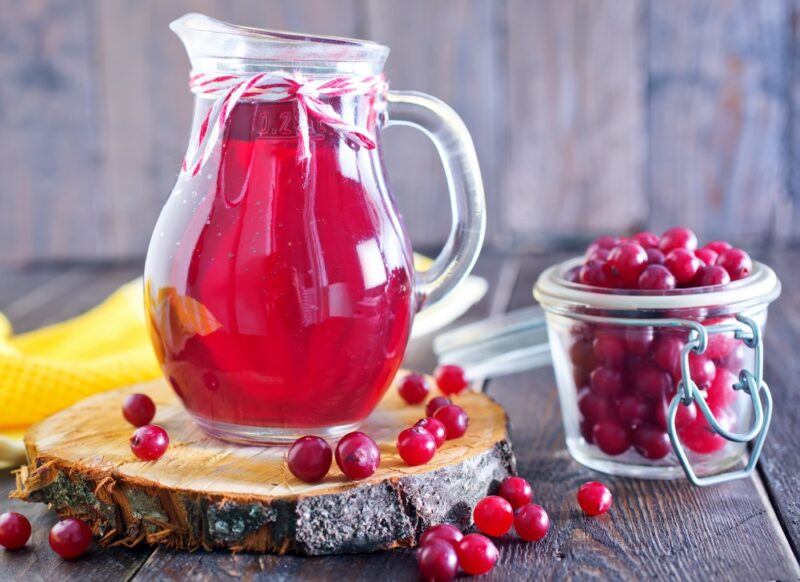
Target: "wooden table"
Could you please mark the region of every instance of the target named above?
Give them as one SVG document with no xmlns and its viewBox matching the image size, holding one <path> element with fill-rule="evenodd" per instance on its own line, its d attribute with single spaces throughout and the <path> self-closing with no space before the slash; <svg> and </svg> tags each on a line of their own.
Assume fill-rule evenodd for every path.
<svg viewBox="0 0 800 582">
<path fill-rule="evenodd" d="M 800 433 L 800 409 L 793 401 L 800 370 L 797 348 L 800 339 L 800 251 L 780 251 L 759 257 L 774 266 L 784 282 L 784 295 L 771 309 L 766 341 L 766 376 L 777 402 L 774 422 L 757 471 L 752 478 L 702 490 L 682 481 L 646 481 L 607 477 L 577 465 L 566 452 L 553 374 L 549 368 L 490 381 L 486 390 L 506 407 L 510 415 L 520 474 L 533 484 L 536 501 L 547 508 L 553 524 L 549 537 L 534 545 L 510 538 L 500 542 L 501 557 L 490 577 L 496 579 L 610 578 L 783 579 L 800 577 L 797 555 L 800 538 L 800 456 L 796 442 Z M 158 548 L 94 548 L 80 560 L 63 561 L 47 547 L 47 534 L 56 517 L 43 506 L 2 499 L 0 511 L 18 510 L 30 517 L 35 531 L 27 549 L 17 552 L 0 551 L 0 579 L 51 580 L 168 580 L 252 578 L 270 579 L 411 580 L 418 578 L 412 551 L 400 551 L 361 555 L 313 558 L 197 552 L 190 554 Z M 86 309 L 141 270 L 139 265 L 76 265 L 0 270 L 0 307 L 21 331 L 57 321 Z M 531 289 L 537 274 L 561 255 L 511 257 L 484 253 L 476 270 L 491 281 L 492 291 L 462 322 L 532 303 Z M 593 519 L 582 517 L 573 498 L 580 482 L 602 478 L 615 492 L 615 505 L 607 516 Z M 429 340 L 415 343 L 409 351 L 407 366 L 430 371 L 434 365 Z M 10 473 L 0 474 L 0 490 L 10 491 L 13 481 Z"/>
</svg>

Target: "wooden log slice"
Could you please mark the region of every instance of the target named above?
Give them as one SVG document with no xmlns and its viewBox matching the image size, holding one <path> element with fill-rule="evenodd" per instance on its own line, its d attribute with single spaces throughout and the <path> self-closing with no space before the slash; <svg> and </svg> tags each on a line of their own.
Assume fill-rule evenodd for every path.
<svg viewBox="0 0 800 582">
<path fill-rule="evenodd" d="M 462 438 L 446 442 L 429 464 L 410 468 L 398 457 L 395 440 L 398 433 L 424 415 L 424 406 L 410 406 L 401 400 L 394 385 L 361 428 L 379 443 L 382 459 L 380 468 L 371 478 L 356 482 L 346 479 L 335 464 L 321 484 L 305 484 L 294 477 L 285 465 L 285 447 L 239 446 L 206 436 L 195 424 L 164 381 L 156 382 L 92 396 L 30 428 L 25 439 L 29 464 L 18 471 L 16 498 L 47 503 L 61 516 L 77 516 L 89 522 L 103 544 L 135 545 L 143 542 L 183 549 L 212 548 L 282 553 L 291 552 L 313 555 L 369 551 L 414 545 L 422 531 L 433 523 L 448 522 L 465 527 L 471 522 L 471 509 L 481 497 L 495 490 L 501 480 L 516 470 L 504 410 L 485 394 L 469 393 L 454 398 L 470 415 L 469 429 Z M 149 394 L 159 407 L 154 422 L 167 429 L 172 443 L 162 459 L 144 463 L 133 456 L 127 443 L 133 429 L 120 415 L 123 398 L 134 391 Z"/>
</svg>

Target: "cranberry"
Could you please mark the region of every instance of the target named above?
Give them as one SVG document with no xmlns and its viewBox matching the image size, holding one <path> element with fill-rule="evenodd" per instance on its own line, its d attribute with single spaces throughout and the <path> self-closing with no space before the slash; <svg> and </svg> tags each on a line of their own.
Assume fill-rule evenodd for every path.
<svg viewBox="0 0 800 582">
<path fill-rule="evenodd" d="M 603 396 L 613 396 L 622 391 L 622 376 L 619 371 L 607 368 L 601 366 L 595 369 L 590 376 L 590 387 L 596 393 Z"/>
<path fill-rule="evenodd" d="M 615 410 L 610 399 L 604 396 L 599 395 L 593 392 L 589 389 L 582 389 L 578 395 L 578 407 L 583 417 L 593 423 L 614 419 L 615 417 Z"/>
<path fill-rule="evenodd" d="M 587 339 L 582 339 L 575 342 L 570 348 L 569 355 L 574 367 L 576 382 L 580 385 L 588 382 L 590 372 L 599 364 L 594 354 L 592 341 Z"/>
<path fill-rule="evenodd" d="M 122 407 L 122 412 L 125 419 L 134 426 L 139 427 L 149 424 L 155 416 L 156 411 L 156 407 L 151 398 L 144 394 L 138 393 L 128 395 L 124 400 Z"/>
<path fill-rule="evenodd" d="M 74 558 L 83 554 L 90 546 L 92 539 L 92 533 L 90 528 L 84 521 L 74 518 L 68 518 L 58 522 L 52 527 L 49 534 L 49 543 L 51 547 L 56 553 L 65 558 Z"/>
<path fill-rule="evenodd" d="M 419 544 L 423 545 L 433 539 L 442 540 L 447 542 L 454 546 L 463 538 L 462 532 L 456 527 L 450 524 L 439 524 L 429 527 L 421 536 Z"/>
<path fill-rule="evenodd" d="M 738 376 L 723 368 L 718 368 L 716 374 L 712 383 L 707 390 L 706 403 L 712 408 L 722 408 L 730 405 L 737 399 L 737 394 L 733 387 L 738 381 Z"/>
<path fill-rule="evenodd" d="M 725 357 L 721 359 L 719 367 L 723 367 L 731 371 L 736 372 L 740 371 L 744 366 L 746 355 L 746 351 L 741 341 L 737 341 L 737 345 L 733 351 Z"/>
<path fill-rule="evenodd" d="M 416 554 L 418 568 L 422 578 L 436 582 L 446 582 L 454 579 L 458 571 L 458 558 L 455 548 L 449 543 L 443 540 L 438 539 L 434 539 L 420 546 Z"/>
<path fill-rule="evenodd" d="M 330 445 L 323 439 L 317 436 L 309 435 L 297 439 L 290 448 L 287 455 L 288 468 L 295 477 L 307 483 L 315 483 L 320 481 L 327 475 L 332 463 L 332 451 Z"/>
<path fill-rule="evenodd" d="M 665 259 L 665 255 L 662 251 L 657 248 L 646 248 L 647 258 L 648 265 L 663 265 Z"/>
<path fill-rule="evenodd" d="M 649 354 L 654 340 L 654 331 L 652 327 L 628 327 L 625 332 L 625 345 L 628 352 L 632 354 L 641 356 Z"/>
<path fill-rule="evenodd" d="M 639 277 L 637 284 L 637 289 L 656 290 L 673 290 L 676 286 L 676 279 L 667 267 L 659 264 L 653 264 L 646 267 Z"/>
<path fill-rule="evenodd" d="M 436 450 L 436 440 L 434 436 L 424 428 L 416 425 L 400 432 L 397 439 L 397 449 L 400 456 L 406 464 L 413 466 L 421 465 L 426 463 L 434 457 Z"/>
<path fill-rule="evenodd" d="M 681 360 L 681 354 L 686 342 L 674 335 L 670 335 L 662 334 L 656 342 L 654 353 L 654 361 L 662 368 L 671 374 L 674 380 L 680 378 L 681 374 L 680 364 Z"/>
<path fill-rule="evenodd" d="M 456 549 L 460 566 L 467 574 L 474 575 L 481 575 L 490 571 L 494 566 L 498 558 L 498 551 L 494 544 L 486 537 L 480 534 L 469 534 L 462 539 L 458 544 Z"/>
<path fill-rule="evenodd" d="M 505 498 L 491 494 L 478 502 L 473 511 L 473 519 L 476 526 L 482 533 L 496 537 L 502 536 L 510 530 L 513 524 L 514 517 L 512 505 Z"/>
<path fill-rule="evenodd" d="M 130 438 L 130 447 L 135 456 L 144 461 L 150 461 L 158 459 L 164 454 L 169 445 L 169 437 L 167 431 L 158 425 L 146 425 L 137 429 Z"/>
<path fill-rule="evenodd" d="M 631 442 L 631 432 L 629 428 L 620 422 L 610 420 L 597 423 L 593 430 L 593 439 L 599 449 L 606 454 L 614 456 L 622 454 L 630 448 Z"/>
<path fill-rule="evenodd" d="M 734 349 L 738 342 L 735 338 L 734 331 L 721 333 L 708 333 L 708 339 L 707 348 L 704 354 L 708 357 L 714 359 L 720 359 L 729 355 Z M 702 323 L 707 327 L 730 322 L 732 318 L 722 317 L 708 318 Z"/>
<path fill-rule="evenodd" d="M 446 441 L 446 430 L 444 425 L 440 421 L 430 417 L 429 417 L 418 420 L 414 425 L 422 428 L 430 433 L 434 438 L 437 449 Z"/>
<path fill-rule="evenodd" d="M 672 379 L 669 373 L 651 361 L 645 361 L 633 369 L 633 385 L 636 391 L 649 398 L 656 399 L 660 397 L 672 388 L 673 384 Z"/>
<path fill-rule="evenodd" d="M 720 240 L 715 240 L 706 244 L 703 248 L 715 251 L 718 255 L 722 253 L 727 250 L 732 248 L 732 245 L 726 241 Z"/>
<path fill-rule="evenodd" d="M 714 378 L 716 371 L 716 367 L 713 361 L 705 355 L 699 355 L 692 352 L 689 355 L 689 371 L 693 380 L 698 387 L 704 388 L 710 385 Z"/>
<path fill-rule="evenodd" d="M 347 434 L 341 438 L 335 450 L 335 459 L 338 467 L 350 480 L 360 480 L 370 477 L 377 469 L 380 464 L 380 451 L 375 441 L 363 432 L 356 431 Z"/>
<path fill-rule="evenodd" d="M 617 368 L 621 367 L 625 360 L 626 354 L 625 343 L 624 339 L 615 333 L 598 333 L 593 342 L 593 350 L 597 360 L 608 367 Z"/>
<path fill-rule="evenodd" d="M 438 408 L 439 408 L 452 403 L 452 402 L 449 398 L 442 396 L 437 396 L 432 399 L 427 403 L 426 408 L 426 415 L 431 418 Z"/>
<path fill-rule="evenodd" d="M 647 249 L 648 248 L 657 248 L 660 242 L 660 238 L 654 233 L 646 231 L 642 231 L 633 235 L 632 239 L 643 247 Z"/>
<path fill-rule="evenodd" d="M 586 260 L 587 262 L 595 260 L 603 262 L 606 262 L 611 251 L 611 249 L 603 248 L 596 248 L 588 252 L 586 256 Z M 580 273 L 580 268 L 577 272 Z"/>
<path fill-rule="evenodd" d="M 641 425 L 634 430 L 633 435 L 633 445 L 635 449 L 639 454 L 647 459 L 654 460 L 662 459 L 670 452 L 671 448 L 669 438 L 666 432 L 656 427 L 649 425 Z"/>
<path fill-rule="evenodd" d="M 700 287 L 720 285 L 727 285 L 730 281 L 730 277 L 727 271 L 723 267 L 712 265 L 710 266 L 701 266 L 697 273 L 694 283 L 695 286 Z"/>
<path fill-rule="evenodd" d="M 579 280 L 580 266 L 575 266 L 567 270 L 564 274 L 564 279 L 572 283 L 576 283 L 580 282 Z"/>
<path fill-rule="evenodd" d="M 592 444 L 594 443 L 593 436 L 593 431 L 595 423 L 588 419 L 585 418 L 580 421 L 579 426 L 580 432 L 582 437 L 587 443 Z"/>
<path fill-rule="evenodd" d="M 686 286 L 690 284 L 696 276 L 701 264 L 700 260 L 695 256 L 693 252 L 684 248 L 676 248 L 667 254 L 664 265 L 673 275 L 678 285 Z"/>
<path fill-rule="evenodd" d="M 731 248 L 721 253 L 718 258 L 716 264 L 724 268 L 730 276 L 731 280 L 735 281 L 746 277 L 752 272 L 752 260 L 744 250 L 735 248 Z"/>
<path fill-rule="evenodd" d="M 577 495 L 577 499 L 580 506 L 584 513 L 589 516 L 595 516 L 600 515 L 608 511 L 612 504 L 613 498 L 611 492 L 603 483 L 594 481 L 585 483 L 579 488 Z"/>
<path fill-rule="evenodd" d="M 463 436 L 466 432 L 469 420 L 465 411 L 459 406 L 452 404 L 439 408 L 434 414 L 434 418 L 442 423 L 446 429 L 447 440 L 451 440 Z"/>
<path fill-rule="evenodd" d="M 602 248 L 610 250 L 617 246 L 623 241 L 618 237 L 607 235 L 605 235 L 598 238 L 589 246 L 589 251 L 593 250 L 597 248 Z"/>
<path fill-rule="evenodd" d="M 411 373 L 405 377 L 399 387 L 398 391 L 401 397 L 409 404 L 418 404 L 424 401 L 430 390 L 426 377 L 424 375 L 416 373 Z"/>
<path fill-rule="evenodd" d="M 533 498 L 533 494 L 530 484 L 524 478 L 513 476 L 505 479 L 499 487 L 498 494 L 509 502 L 514 510 L 522 506 L 531 502 Z"/>
<path fill-rule="evenodd" d="M 664 253 L 668 253 L 674 249 L 680 248 L 693 251 L 697 248 L 697 237 L 690 229 L 683 227 L 673 227 L 664 232 L 661 237 L 659 247 Z"/>
<path fill-rule="evenodd" d="M 464 370 L 460 366 L 454 365 L 442 365 L 436 371 L 436 378 L 438 386 L 442 393 L 447 394 L 457 394 L 463 391 L 468 385 Z"/>
<path fill-rule="evenodd" d="M 610 264 L 604 261 L 596 259 L 590 259 L 586 264 L 581 267 L 578 277 L 579 282 L 590 286 L 606 288 L 612 288 L 616 287 L 615 276 L 611 270 Z"/>
<path fill-rule="evenodd" d="M 718 253 L 714 250 L 707 247 L 704 247 L 695 251 L 695 256 L 703 262 L 706 266 L 714 265 L 718 257 Z"/>
<path fill-rule="evenodd" d="M 529 503 L 516 510 L 514 518 L 514 528 L 519 537 L 526 541 L 537 541 L 545 537 L 549 530 L 550 526 L 550 521 L 547 512 L 539 505 Z"/>
<path fill-rule="evenodd" d="M 678 429 L 689 426 L 694 423 L 698 415 L 698 411 L 696 403 L 692 402 L 687 405 L 682 403 L 677 407 L 675 423 Z M 668 425 L 667 422 L 669 408 L 674 397 L 675 393 L 671 391 L 662 398 L 657 405 L 655 411 L 655 420 L 657 425 L 666 431 Z"/>
<path fill-rule="evenodd" d="M 640 245 L 636 243 L 623 243 L 613 249 L 609 255 L 608 262 L 625 285 L 631 287 L 636 285 L 640 275 L 647 265 L 647 254 L 644 248 Z"/>
<path fill-rule="evenodd" d="M 708 454 L 716 452 L 723 448 L 727 441 L 720 435 L 716 433 L 708 423 L 703 415 L 699 414 L 695 422 L 687 427 L 678 431 L 678 435 L 683 444 L 690 450 L 696 453 L 703 454 Z M 709 406 L 717 421 L 724 428 L 729 431 L 733 423 L 733 417 L 725 409 Z"/>
<path fill-rule="evenodd" d="M 29 520 L 24 516 L 15 512 L 7 512 L 0 515 L 0 545 L 9 550 L 15 550 L 24 546 L 27 542 L 31 533 L 31 526 Z"/>
<path fill-rule="evenodd" d="M 647 400 L 638 394 L 625 394 L 617 400 L 616 405 L 617 412 L 619 419 L 632 427 L 639 426 L 651 413 L 651 407 Z"/>
</svg>

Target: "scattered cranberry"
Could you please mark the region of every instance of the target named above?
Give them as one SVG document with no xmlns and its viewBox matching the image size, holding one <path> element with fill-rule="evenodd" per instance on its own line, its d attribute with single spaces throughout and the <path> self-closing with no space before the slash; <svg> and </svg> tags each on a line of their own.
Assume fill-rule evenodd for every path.
<svg viewBox="0 0 800 582">
<path fill-rule="evenodd" d="M 411 373 L 405 377 L 399 387 L 398 391 L 401 397 L 409 404 L 418 404 L 424 401 L 430 390 L 426 377 L 424 375 L 416 373 Z"/>
<path fill-rule="evenodd" d="M 678 285 L 687 286 L 694 280 L 701 265 L 701 261 L 696 257 L 692 251 L 684 248 L 676 248 L 666 255 L 664 266 L 673 274 Z"/>
<path fill-rule="evenodd" d="M 657 248 L 660 242 L 660 238 L 655 234 L 651 232 L 645 231 L 644 232 L 640 232 L 633 235 L 632 239 L 646 249 L 649 248 Z"/>
<path fill-rule="evenodd" d="M 418 548 L 416 555 L 418 567 L 422 578 L 436 582 L 447 582 L 454 579 L 458 571 L 458 557 L 455 548 L 449 543 L 443 540 L 437 539 L 432 539 Z"/>
<path fill-rule="evenodd" d="M 494 495 L 486 497 L 478 502 L 473 511 L 473 519 L 476 526 L 482 533 L 496 537 L 502 536 L 510 530 L 513 524 L 514 518 L 513 509 L 510 503 L 502 497 Z"/>
<path fill-rule="evenodd" d="M 467 429 L 469 420 L 465 411 L 459 406 L 452 404 L 438 408 L 434 414 L 434 418 L 442 423 L 446 429 L 447 440 L 451 440 L 463 436 Z"/>
<path fill-rule="evenodd" d="M 612 495 L 608 488 L 601 482 L 594 481 L 585 483 L 579 488 L 577 495 L 577 499 L 580 506 L 584 513 L 589 516 L 595 516 L 600 515 L 608 511 L 612 504 Z"/>
<path fill-rule="evenodd" d="M 436 378 L 438 386 L 442 393 L 447 394 L 457 394 L 463 391 L 468 385 L 464 370 L 460 366 L 454 365 L 442 365 L 436 371 Z"/>
<path fill-rule="evenodd" d="M 679 248 L 694 251 L 697 247 L 698 241 L 696 236 L 690 229 L 682 227 L 673 227 L 664 232 L 661 237 L 659 247 L 664 253 L 668 253 L 673 250 Z"/>
<path fill-rule="evenodd" d="M 593 431 L 593 439 L 599 449 L 606 454 L 614 456 L 619 455 L 627 451 L 631 445 L 631 432 L 629 428 L 620 422 L 612 420 L 608 420 L 595 424 Z"/>
<path fill-rule="evenodd" d="M 650 264 L 644 270 L 639 277 L 637 285 L 638 289 L 657 290 L 673 290 L 676 286 L 676 279 L 667 267 L 660 264 Z"/>
<path fill-rule="evenodd" d="M 397 449 L 400 456 L 406 464 L 413 466 L 421 465 L 426 463 L 434 457 L 436 450 L 436 440 L 434 436 L 423 427 L 415 425 L 400 432 L 397 439 Z"/>
<path fill-rule="evenodd" d="M 621 392 L 623 388 L 622 375 L 619 371 L 601 366 L 596 368 L 590 375 L 590 388 L 596 393 L 603 396 L 613 396 Z"/>
<path fill-rule="evenodd" d="M 75 558 L 83 554 L 90 546 L 92 539 L 92 533 L 90 528 L 84 521 L 74 518 L 66 518 L 53 526 L 50 531 L 49 536 L 49 543 L 51 547 L 56 553 L 65 558 Z"/>
<path fill-rule="evenodd" d="M 514 521 L 514 528 L 517 534 L 523 539 L 531 542 L 540 540 L 546 536 L 550 527 L 550 522 L 548 514 L 541 506 L 529 503 L 521 507 L 515 512 Z"/>
<path fill-rule="evenodd" d="M 350 480 L 360 480 L 370 477 L 377 469 L 380 464 L 380 451 L 375 441 L 363 432 L 356 431 L 347 434 L 341 438 L 335 450 L 335 459 L 338 467 Z"/>
<path fill-rule="evenodd" d="M 497 494 L 507 500 L 515 510 L 522 506 L 530 503 L 533 499 L 533 495 L 531 487 L 527 480 L 520 477 L 512 476 L 505 479 L 501 484 Z"/>
<path fill-rule="evenodd" d="M 156 411 L 156 407 L 151 398 L 144 394 L 138 393 L 127 395 L 123 403 L 122 412 L 125 419 L 134 426 L 139 427 L 149 424 L 155 416 Z"/>
<path fill-rule="evenodd" d="M 323 439 L 317 436 L 309 435 L 297 439 L 290 448 L 287 455 L 288 468 L 295 477 L 307 483 L 315 483 L 320 481 L 327 475 L 332 463 L 332 451 L 330 445 Z"/>
<path fill-rule="evenodd" d="M 163 428 L 157 425 L 145 425 L 137 429 L 130 438 L 130 447 L 135 456 L 144 461 L 152 461 L 160 458 L 165 452 L 169 445 L 169 437 L 167 431 Z"/>
<path fill-rule="evenodd" d="M 467 574 L 474 575 L 481 575 L 490 571 L 494 566 L 498 558 L 498 551 L 494 544 L 486 537 L 480 534 L 469 534 L 462 539 L 458 544 L 456 549 L 460 566 Z"/>
<path fill-rule="evenodd" d="M 645 249 L 640 245 L 636 243 L 623 243 L 613 249 L 609 255 L 608 261 L 621 280 L 626 286 L 631 287 L 635 286 L 641 274 L 647 265 L 648 258 Z"/>
<path fill-rule="evenodd" d="M 435 539 L 442 540 L 447 542 L 454 546 L 463 538 L 462 532 L 456 527 L 450 524 L 438 524 L 430 527 L 421 536 L 419 544 L 424 545 L 429 541 Z"/>
<path fill-rule="evenodd" d="M 0 515 L 0 545 L 9 550 L 15 550 L 24 546 L 27 542 L 31 533 L 31 526 L 29 520 L 24 516 L 15 512 L 7 512 Z"/>
<path fill-rule="evenodd" d="M 426 414 L 428 417 L 432 417 L 438 408 L 442 407 L 446 405 L 452 404 L 452 402 L 449 398 L 442 396 L 437 396 L 432 399 L 427 403 L 426 408 Z"/>
<path fill-rule="evenodd" d="M 730 276 L 731 280 L 735 281 L 744 278 L 750 274 L 752 270 L 752 263 L 751 259 L 747 253 L 741 249 L 731 248 L 721 253 L 718 258 L 716 264 L 724 268 Z"/>
<path fill-rule="evenodd" d="M 421 419 L 415 423 L 415 426 L 419 426 L 427 431 L 434 437 L 437 449 L 446 441 L 446 430 L 444 425 L 437 419 L 430 417 Z"/>
<path fill-rule="evenodd" d="M 669 438 L 666 432 L 656 427 L 647 424 L 637 427 L 633 432 L 633 446 L 638 453 L 647 459 L 656 460 L 663 458 L 670 452 L 671 446 Z"/>
<path fill-rule="evenodd" d="M 728 273 L 724 268 L 714 265 L 709 266 L 701 266 L 694 281 L 695 286 L 699 287 L 721 285 L 725 285 L 729 283 L 731 279 Z"/>
</svg>

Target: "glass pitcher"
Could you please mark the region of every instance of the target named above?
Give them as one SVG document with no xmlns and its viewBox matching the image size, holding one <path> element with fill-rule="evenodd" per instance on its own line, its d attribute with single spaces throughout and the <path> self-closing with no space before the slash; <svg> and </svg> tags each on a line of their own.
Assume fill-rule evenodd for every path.
<svg viewBox="0 0 800 582">
<path fill-rule="evenodd" d="M 471 270 L 481 247 L 485 228 L 484 194 L 478 162 L 469 133 L 455 112 L 439 100 L 417 92 L 387 91 L 381 71 L 389 50 L 380 44 L 341 38 L 315 37 L 236 26 L 191 13 L 170 24 L 185 46 L 193 68 L 190 85 L 196 97 L 188 152 L 176 184 L 159 217 L 149 247 L 145 268 L 146 302 L 151 337 L 165 377 L 200 426 L 215 437 L 247 443 L 287 442 L 309 433 L 332 437 L 349 432 L 373 411 L 402 362 L 415 312 L 440 300 Z M 381 130 L 395 124 L 419 128 L 434 142 L 444 165 L 453 217 L 449 239 L 429 270 L 415 273 L 408 237 L 391 195 L 381 155 Z"/>
</svg>

